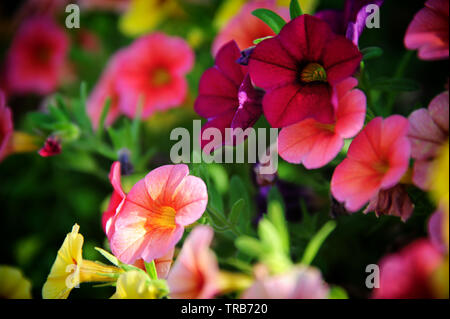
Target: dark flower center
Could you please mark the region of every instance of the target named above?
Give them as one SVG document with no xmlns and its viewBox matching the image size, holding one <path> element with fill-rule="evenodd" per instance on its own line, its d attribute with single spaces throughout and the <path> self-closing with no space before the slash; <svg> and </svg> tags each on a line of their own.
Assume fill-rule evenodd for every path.
<svg viewBox="0 0 450 319">
<path fill-rule="evenodd" d="M 325 70 L 322 65 L 321 65 L 317 63 L 308 63 L 302 70 L 300 73 L 300 77 L 301 81 L 306 83 L 315 82 L 326 82 L 327 80 L 327 75 Z"/>
</svg>

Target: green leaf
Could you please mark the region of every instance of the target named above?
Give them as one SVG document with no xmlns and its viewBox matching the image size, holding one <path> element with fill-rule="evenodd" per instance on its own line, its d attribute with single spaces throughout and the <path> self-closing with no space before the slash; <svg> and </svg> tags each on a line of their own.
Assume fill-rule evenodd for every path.
<svg viewBox="0 0 450 319">
<path fill-rule="evenodd" d="M 331 299 L 348 299 L 348 295 L 347 293 L 342 287 L 338 286 L 332 286 L 330 290 L 328 298 Z"/>
<path fill-rule="evenodd" d="M 289 239 L 289 234 L 283 210 L 280 202 L 276 201 L 270 201 L 268 205 L 268 217 L 276 229 L 282 244 L 283 250 L 285 253 L 289 253 L 289 246 L 290 248 Z"/>
<path fill-rule="evenodd" d="M 111 106 L 111 99 L 108 97 L 105 102 L 102 111 L 99 121 L 97 131 L 97 137 L 100 139 L 103 133 L 104 129 L 104 125 Z"/>
<path fill-rule="evenodd" d="M 144 262 L 145 266 L 145 268 L 147 272 L 152 280 L 156 280 L 158 279 L 156 267 L 154 260 L 153 259 L 150 263 Z"/>
<path fill-rule="evenodd" d="M 371 88 L 375 90 L 391 92 L 394 91 L 416 91 L 420 89 L 420 87 L 417 82 L 411 79 L 401 78 L 391 78 L 393 79 L 385 78 L 380 78 L 375 80 L 371 84 Z"/>
<path fill-rule="evenodd" d="M 75 101 L 73 111 L 76 120 L 78 124 L 79 124 L 83 131 L 87 131 L 90 135 L 93 131 L 90 119 L 87 114 L 86 111 L 86 102 L 87 90 L 86 83 L 82 81 L 80 89 L 80 99 L 77 101 Z"/>
<path fill-rule="evenodd" d="M 273 38 L 273 36 L 268 36 L 260 38 L 254 40 L 253 43 L 253 44 L 257 45 L 255 44 L 258 44 L 263 41 L 267 39 Z"/>
<path fill-rule="evenodd" d="M 245 202 L 243 198 L 240 199 L 234 203 L 231 209 L 228 219 L 232 224 L 237 224 L 239 217 L 242 216 L 243 209 L 245 208 Z"/>
<path fill-rule="evenodd" d="M 291 20 L 292 20 L 299 16 L 303 14 L 302 10 L 298 1 L 299 0 L 291 0 L 289 9 L 290 15 Z"/>
<path fill-rule="evenodd" d="M 277 34 L 278 34 L 286 23 L 287 22 L 276 13 L 272 11 L 267 9 L 260 8 L 255 10 L 252 13 L 253 15 L 261 20 L 265 23 Z"/>
<path fill-rule="evenodd" d="M 368 47 L 360 50 L 363 56 L 363 60 L 366 61 L 375 58 L 379 57 L 383 54 L 383 50 L 379 47 Z"/>
<path fill-rule="evenodd" d="M 247 255 L 253 257 L 257 257 L 261 256 L 264 252 L 264 248 L 262 244 L 256 239 L 252 237 L 248 236 L 241 236 L 236 239 L 235 244 L 238 249 Z"/>
<path fill-rule="evenodd" d="M 328 221 L 316 234 L 311 240 L 308 244 L 304 252 L 301 262 L 302 264 L 309 265 L 313 261 L 323 243 L 330 233 L 334 230 L 336 226 L 336 222 L 332 221 Z"/>
<path fill-rule="evenodd" d="M 250 204 L 251 200 L 249 195 L 247 191 L 247 188 L 241 178 L 237 175 L 233 175 L 230 181 L 230 185 L 229 187 L 230 191 L 229 206 L 233 205 L 240 199 L 244 199 L 244 205 L 241 212 L 238 222 L 238 227 L 242 232 L 247 233 L 247 231 L 250 226 L 251 217 L 250 208 Z"/>
<path fill-rule="evenodd" d="M 116 257 L 105 250 L 101 248 L 97 247 L 95 247 L 95 251 L 96 250 L 101 254 L 109 261 L 116 266 L 119 266 L 120 262 L 119 261 Z"/>
<path fill-rule="evenodd" d="M 258 234 L 261 240 L 261 243 L 266 247 L 272 252 L 278 252 L 283 251 L 283 242 L 277 230 L 273 224 L 267 219 L 263 219 L 259 222 L 258 229 Z"/>
</svg>

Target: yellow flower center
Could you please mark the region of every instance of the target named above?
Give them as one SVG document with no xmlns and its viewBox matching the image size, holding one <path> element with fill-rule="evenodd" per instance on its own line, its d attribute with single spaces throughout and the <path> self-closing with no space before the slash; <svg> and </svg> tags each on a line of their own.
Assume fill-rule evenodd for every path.
<svg viewBox="0 0 450 319">
<path fill-rule="evenodd" d="M 152 85 L 156 87 L 159 87 L 165 85 L 169 83 L 171 78 L 169 72 L 164 68 L 158 68 L 152 72 L 151 81 Z"/>
<path fill-rule="evenodd" d="M 310 83 L 311 82 L 326 82 L 327 80 L 327 75 L 325 69 L 320 64 L 316 63 L 308 63 L 303 69 L 300 74 L 300 78 L 302 82 Z"/>
<path fill-rule="evenodd" d="M 165 227 L 174 227 L 175 225 L 175 220 L 176 210 L 169 206 L 162 206 L 160 210 L 158 215 L 155 219 L 156 223 L 160 226 Z"/>
</svg>

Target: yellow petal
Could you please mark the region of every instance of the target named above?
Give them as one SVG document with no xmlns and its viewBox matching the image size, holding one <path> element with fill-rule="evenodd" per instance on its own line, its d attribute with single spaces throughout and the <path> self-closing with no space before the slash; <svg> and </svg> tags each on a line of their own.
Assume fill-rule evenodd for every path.
<svg viewBox="0 0 450 319">
<path fill-rule="evenodd" d="M 26 278 L 25 278 L 20 270 L 14 267 L 4 265 L 0 265 L 0 299 L 31 299 L 31 282 Z"/>
</svg>

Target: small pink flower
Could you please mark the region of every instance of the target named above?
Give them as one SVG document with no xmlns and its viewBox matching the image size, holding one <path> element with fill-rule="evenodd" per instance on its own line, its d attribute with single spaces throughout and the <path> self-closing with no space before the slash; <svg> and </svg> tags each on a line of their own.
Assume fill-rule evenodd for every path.
<svg viewBox="0 0 450 319">
<path fill-rule="evenodd" d="M 327 164 L 337 155 L 344 145 L 344 139 L 353 137 L 360 131 L 364 124 L 366 108 L 366 98 L 363 92 L 358 89 L 354 89 L 358 81 L 354 78 L 348 78 L 335 86 L 334 98 L 337 102 L 335 108 L 335 120 L 333 124 L 323 124 L 314 119 L 307 119 L 287 127 L 282 128 L 279 135 L 278 144 L 278 151 L 280 156 L 288 162 L 298 164 L 302 163 L 307 169 L 313 169 L 321 167 Z"/>
<path fill-rule="evenodd" d="M 38 154 L 43 157 L 47 157 L 54 156 L 60 154 L 62 150 L 61 143 L 57 138 L 51 136 L 46 139 L 46 140 L 43 147 L 38 151 Z"/>
<path fill-rule="evenodd" d="M 7 156 L 10 150 L 10 142 L 13 132 L 13 123 L 11 110 L 6 105 L 5 97 L 4 93 L 0 89 L 0 162 Z"/>
<path fill-rule="evenodd" d="M 139 259 L 149 262 L 165 255 L 172 249 L 180 239 L 185 227 L 200 218 L 206 208 L 208 198 L 205 183 L 198 177 L 190 176 L 188 167 L 183 164 L 162 166 L 148 173 L 145 178 L 139 181 L 121 201 L 122 193 L 119 180 L 120 168 L 117 168 L 117 164 L 113 164 L 111 178 L 117 196 L 108 208 L 107 215 L 103 217 L 103 224 L 110 242 L 111 249 L 115 256 L 125 263 L 132 264 Z"/>
<path fill-rule="evenodd" d="M 355 138 L 349 148 L 346 159 L 337 166 L 332 177 L 331 184 L 331 192 L 336 199 L 341 202 L 345 202 L 346 209 L 350 211 L 356 211 L 360 209 L 381 190 L 389 189 L 397 184 L 408 169 L 410 154 L 410 144 L 407 137 L 408 127 L 408 120 L 401 116 L 393 115 L 383 120 L 381 117 L 374 118 Z"/>
<path fill-rule="evenodd" d="M 448 90 L 438 95 L 432 100 L 427 109 L 422 108 L 413 112 L 409 117 L 410 126 L 408 136 L 411 142 L 411 157 L 415 159 L 413 171 L 413 183 L 422 189 L 428 190 L 428 169 L 432 161 L 436 156 L 441 146 L 448 140 L 449 134 L 449 97 Z"/>
<path fill-rule="evenodd" d="M 273 276 L 269 276 L 259 279 L 249 288 L 245 291 L 241 297 L 243 299 L 326 299 L 329 294 L 329 290 L 328 286 L 324 281 L 318 269 L 298 266 L 286 273 Z"/>
<path fill-rule="evenodd" d="M 397 253 L 391 254 L 386 256 L 379 262 L 380 268 L 380 287 L 374 289 L 372 297 L 376 299 L 402 299 L 425 298 L 433 298 L 435 294 L 432 287 L 432 275 L 442 261 L 442 256 L 428 240 L 423 239 L 419 239 L 410 244 Z"/>
<path fill-rule="evenodd" d="M 172 269 L 169 274 L 167 281 L 170 288 L 170 294 L 172 298 L 181 299 L 205 299 L 212 298 L 218 291 L 218 278 L 219 272 L 218 263 L 216 257 L 209 247 L 213 238 L 213 230 L 207 226 L 196 226 L 186 240 L 178 257 Z"/>
<path fill-rule="evenodd" d="M 52 92 L 58 87 L 66 68 L 66 57 L 69 47 L 69 40 L 64 30 L 60 27 L 50 18 L 43 16 L 31 18 L 22 24 L 14 39 L 7 56 L 6 75 L 9 90 L 14 93 L 29 93 L 46 94 Z"/>
<path fill-rule="evenodd" d="M 259 19 L 252 15 L 252 11 L 253 11 L 259 8 L 265 8 L 273 11 L 277 13 L 287 21 L 289 20 L 289 13 L 287 9 L 277 7 L 274 0 L 264 0 L 260 1 L 250 1 L 243 6 L 238 14 L 230 20 L 224 28 L 220 31 L 215 40 L 212 47 L 212 54 L 215 56 L 221 47 L 233 39 L 241 50 L 243 50 L 253 46 L 253 41 L 257 39 L 269 36 L 274 36 L 275 34 L 270 27 Z"/>
<path fill-rule="evenodd" d="M 429 0 L 425 3 L 425 7 L 422 9 L 415 15 L 408 28 L 404 39 L 405 45 L 409 50 L 418 50 L 418 57 L 424 60 L 432 60 L 447 59 L 449 56 L 449 0 Z"/>
</svg>

